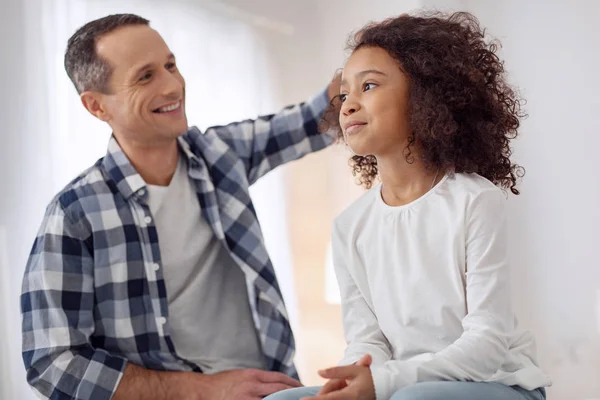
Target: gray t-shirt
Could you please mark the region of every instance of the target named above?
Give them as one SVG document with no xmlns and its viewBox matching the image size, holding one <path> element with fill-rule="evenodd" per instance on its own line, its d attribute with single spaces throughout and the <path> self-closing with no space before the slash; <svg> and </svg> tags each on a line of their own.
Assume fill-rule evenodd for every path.
<svg viewBox="0 0 600 400">
<path fill-rule="evenodd" d="M 187 165 L 184 155 L 180 155 L 177 169 L 168 187 L 149 185 L 149 206 L 157 228 L 169 309 L 168 330 L 178 355 L 196 364 L 207 374 L 241 368 L 264 368 L 264 358 L 251 310 L 245 276 L 223 244 L 215 236 L 212 229 L 202 216 L 199 203 L 193 183 L 187 175 Z"/>
</svg>

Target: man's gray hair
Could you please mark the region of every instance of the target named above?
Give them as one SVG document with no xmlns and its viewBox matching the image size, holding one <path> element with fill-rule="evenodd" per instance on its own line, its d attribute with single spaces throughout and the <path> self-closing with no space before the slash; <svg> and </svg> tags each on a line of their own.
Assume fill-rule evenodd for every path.
<svg viewBox="0 0 600 400">
<path fill-rule="evenodd" d="M 149 21 L 139 16 L 132 14 L 114 14 L 89 22 L 76 31 L 69 40 L 65 54 L 64 63 L 67 74 L 75 86 L 79 94 L 88 90 L 98 91 L 104 93 L 108 92 L 108 83 L 112 71 L 108 63 L 97 54 L 96 47 L 97 42 L 100 37 L 117 29 L 124 26 L 139 25 L 149 25 Z"/>
</svg>

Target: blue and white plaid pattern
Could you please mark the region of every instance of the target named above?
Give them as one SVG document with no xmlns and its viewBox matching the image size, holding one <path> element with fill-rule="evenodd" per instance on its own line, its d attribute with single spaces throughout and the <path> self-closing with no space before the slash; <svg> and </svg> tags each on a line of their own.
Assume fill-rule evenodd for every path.
<svg viewBox="0 0 600 400">
<path fill-rule="evenodd" d="M 68 185 L 50 204 L 31 252 L 24 277 L 21 301 L 23 324 L 23 357 L 29 383 L 45 399 L 109 399 L 118 385 L 127 361 L 155 370 L 200 371 L 198 367 L 176 353 L 169 335 L 167 294 L 162 272 L 157 233 L 148 205 L 145 183 L 127 159 L 115 139 L 111 138 L 106 156 Z M 305 103 L 285 109 L 278 114 L 210 129 L 204 134 L 194 127 L 179 139 L 180 148 L 187 157 L 189 165 L 188 173 L 196 188 L 203 215 L 248 278 L 250 292 L 254 296 L 253 312 L 257 318 L 267 369 L 297 376 L 293 362 L 294 340 L 277 280 L 263 242 L 263 238 L 249 194 L 249 186 L 266 173 L 279 165 L 325 147 L 333 141 L 331 137 L 317 133 L 317 124 L 328 103 L 325 91 Z"/>
</svg>

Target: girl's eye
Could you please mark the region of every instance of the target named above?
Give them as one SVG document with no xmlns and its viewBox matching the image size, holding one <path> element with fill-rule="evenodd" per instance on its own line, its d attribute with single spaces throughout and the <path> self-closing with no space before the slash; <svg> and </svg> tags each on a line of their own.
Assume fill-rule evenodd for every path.
<svg viewBox="0 0 600 400">
<path fill-rule="evenodd" d="M 370 90 L 376 87 L 377 85 L 374 83 L 365 83 L 363 87 L 363 90 L 366 91 Z"/>
<path fill-rule="evenodd" d="M 366 83 L 364 84 L 363 85 L 363 91 L 365 92 L 377 87 L 377 84 L 373 83 Z M 342 103 L 346 100 L 348 95 L 346 94 L 340 94 L 338 97 Z"/>
</svg>

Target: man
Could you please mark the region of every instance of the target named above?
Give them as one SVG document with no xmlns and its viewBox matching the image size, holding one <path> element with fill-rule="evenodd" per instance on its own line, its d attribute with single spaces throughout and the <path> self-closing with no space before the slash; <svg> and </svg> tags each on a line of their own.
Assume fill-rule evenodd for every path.
<svg viewBox="0 0 600 400">
<path fill-rule="evenodd" d="M 87 23 L 69 39 L 64 65 L 87 110 L 113 128 L 107 155 L 73 181 L 51 201 L 34 244 L 25 273 L 21 301 L 23 317 L 23 355 L 28 381 L 40 396 L 53 399 L 257 399 L 286 388 L 300 386 L 293 363 L 294 341 L 276 278 L 264 244 L 247 187 L 276 166 L 325 147 L 333 140 L 317 131 L 317 123 L 339 87 L 337 80 L 314 99 L 271 116 L 210 129 L 204 134 L 188 126 L 185 114 L 185 85 L 173 55 L 159 34 L 141 16 L 113 15 Z"/>
</svg>

